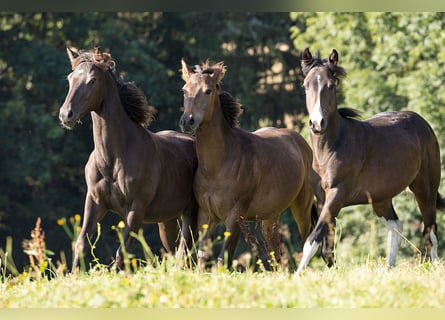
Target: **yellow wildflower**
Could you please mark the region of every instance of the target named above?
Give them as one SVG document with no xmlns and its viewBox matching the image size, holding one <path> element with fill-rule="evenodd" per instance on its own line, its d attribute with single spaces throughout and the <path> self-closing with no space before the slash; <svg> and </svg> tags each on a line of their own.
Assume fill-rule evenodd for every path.
<svg viewBox="0 0 445 320">
<path fill-rule="evenodd" d="M 207 224 L 203 224 L 202 227 L 205 231 L 206 230 L 209 228 L 209 225 Z"/>
<path fill-rule="evenodd" d="M 80 214 L 76 214 L 74 217 L 74 219 L 76 222 L 80 222 L 81 218 L 81 215 Z"/>
<path fill-rule="evenodd" d="M 124 221 L 121 220 L 118 224 L 117 227 L 120 229 L 124 229 L 125 227 L 125 225 Z"/>
<path fill-rule="evenodd" d="M 66 221 L 65 218 L 60 218 L 57 220 L 57 223 L 59 226 L 63 226 L 64 225 Z"/>
<path fill-rule="evenodd" d="M 224 237 L 227 238 L 231 235 L 231 232 L 227 231 L 224 232 Z"/>
</svg>

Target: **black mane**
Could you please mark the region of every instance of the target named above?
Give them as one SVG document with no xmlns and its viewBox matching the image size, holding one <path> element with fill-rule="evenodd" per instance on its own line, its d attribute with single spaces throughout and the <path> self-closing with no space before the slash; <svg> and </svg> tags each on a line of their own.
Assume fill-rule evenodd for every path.
<svg viewBox="0 0 445 320">
<path fill-rule="evenodd" d="M 361 116 L 360 112 L 354 109 L 344 107 L 346 108 L 338 108 L 338 111 L 340 115 L 344 118 L 349 119 L 357 119 L 361 117 Z"/>
<path fill-rule="evenodd" d="M 238 118 L 243 112 L 241 103 L 228 92 L 223 91 L 219 93 L 219 98 L 222 111 L 225 118 L 229 125 L 233 128 L 239 126 Z"/>
</svg>

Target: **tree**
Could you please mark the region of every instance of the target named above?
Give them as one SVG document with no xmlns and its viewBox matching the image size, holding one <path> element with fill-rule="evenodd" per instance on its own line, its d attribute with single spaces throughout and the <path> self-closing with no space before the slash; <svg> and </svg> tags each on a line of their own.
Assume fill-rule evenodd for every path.
<svg viewBox="0 0 445 320">
<path fill-rule="evenodd" d="M 304 110 L 304 103 L 297 79 L 299 75 L 299 60 L 289 38 L 290 17 L 285 13 L 164 13 L 160 12 L 114 13 L 38 13 L 0 13 L 0 46 L 9 50 L 0 50 L 0 125 L 3 137 L 0 141 L 0 248 L 6 235 L 12 235 L 16 247 L 15 252 L 20 252 L 20 240 L 27 237 L 39 215 L 42 219 L 42 226 L 46 231 L 47 247 L 56 252 L 69 246 L 69 241 L 56 223 L 57 219 L 83 212 L 85 186 L 83 168 L 93 147 L 90 117 L 84 117 L 82 125 L 71 131 L 64 130 L 58 123 L 58 111 L 68 91 L 66 76 L 72 71 L 64 48 L 68 45 L 87 50 L 99 45 L 115 59 L 117 72 L 127 80 L 132 81 L 145 92 L 156 111 L 155 119 L 148 128 L 154 131 L 169 129 L 177 130 L 183 99 L 180 88 L 184 85 L 179 73 L 181 57 L 185 57 L 189 63 L 198 64 L 209 58 L 214 62 L 224 60 L 229 70 L 222 87 L 241 100 L 245 110 L 240 119 L 241 126 L 252 131 L 263 125 L 284 126 L 287 113 L 297 120 L 292 125 L 299 126 L 299 116 Z M 103 256 L 113 256 L 115 248 L 115 234 L 107 228 L 102 228 Z"/>
</svg>

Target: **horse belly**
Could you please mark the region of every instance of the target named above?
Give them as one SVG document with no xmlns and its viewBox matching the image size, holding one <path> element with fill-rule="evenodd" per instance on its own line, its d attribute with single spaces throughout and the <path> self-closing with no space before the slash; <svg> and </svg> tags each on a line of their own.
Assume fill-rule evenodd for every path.
<svg viewBox="0 0 445 320">
<path fill-rule="evenodd" d="M 364 204 L 374 202 L 380 202 L 394 197 L 399 194 L 409 186 L 418 174 L 420 166 L 419 161 L 412 161 L 408 162 L 401 159 L 398 161 L 382 161 L 380 166 L 361 174 L 357 178 L 357 182 L 355 187 L 351 193 L 352 202 Z"/>
<path fill-rule="evenodd" d="M 152 200 L 148 205 L 145 211 L 145 221 L 158 222 L 167 221 L 179 217 L 183 212 L 193 201 L 192 182 L 191 184 L 192 179 L 187 179 L 185 180 L 176 180 L 176 183 L 170 184 L 162 184 L 158 189 Z"/>
</svg>

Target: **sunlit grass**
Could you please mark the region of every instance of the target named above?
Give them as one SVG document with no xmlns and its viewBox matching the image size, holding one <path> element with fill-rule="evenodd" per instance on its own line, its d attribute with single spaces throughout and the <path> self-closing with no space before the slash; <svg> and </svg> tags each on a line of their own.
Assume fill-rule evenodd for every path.
<svg viewBox="0 0 445 320">
<path fill-rule="evenodd" d="M 24 276 L 3 282 L 0 291 L 0 307 L 187 307 L 267 307 L 406 307 L 443 307 L 445 303 L 445 287 L 440 280 L 445 278 L 445 267 L 441 263 L 437 265 L 406 263 L 389 270 L 381 262 L 370 262 L 365 264 L 341 266 L 335 269 L 319 268 L 310 268 L 299 275 L 283 271 L 273 272 L 256 272 L 248 271 L 241 273 L 215 269 L 210 272 L 200 272 L 179 267 L 173 257 L 166 257 L 158 267 L 144 267 L 133 273 L 118 272 L 102 270 L 74 275 L 60 276 L 50 280 L 44 278 L 33 280 Z"/>
<path fill-rule="evenodd" d="M 401 259 L 396 267 L 388 269 L 383 258 L 374 258 L 370 256 L 359 259 L 355 258 L 350 260 L 340 253 L 337 266 L 331 269 L 327 268 L 321 259 L 317 257 L 312 260 L 308 268 L 298 275 L 278 266 L 278 262 L 274 260 L 272 264 L 274 272 L 266 271 L 259 259 L 247 264 L 244 272 L 229 271 L 223 267 L 217 267 L 215 263 L 211 269 L 201 270 L 195 265 L 190 264 L 190 255 L 179 261 L 170 255 L 159 257 L 154 256 L 141 233 L 133 235 L 141 244 L 144 249 L 144 259 L 137 259 L 126 253 L 124 270 L 120 271 L 114 270 L 94 259 L 89 268 L 73 274 L 66 272 L 66 268 L 56 268 L 44 254 L 39 259 L 30 257 L 35 265 L 25 271 L 21 272 L 13 268 L 13 262 L 10 258 L 7 266 L 7 254 L 0 255 L 0 288 L 0 308 L 23 307 L 98 307 L 239 308 L 291 308 L 311 307 L 324 308 L 377 307 L 381 308 L 434 307 L 443 307 L 445 303 L 445 286 L 441 283 L 445 276 L 445 266 L 443 262 L 433 264 L 422 262 L 421 258 Z M 122 224 L 114 227 L 119 238 L 123 230 Z M 36 246 L 27 253 L 41 252 Z M 78 221 L 73 220 L 75 229 Z M 271 253 L 272 260 L 275 254 Z"/>
</svg>

